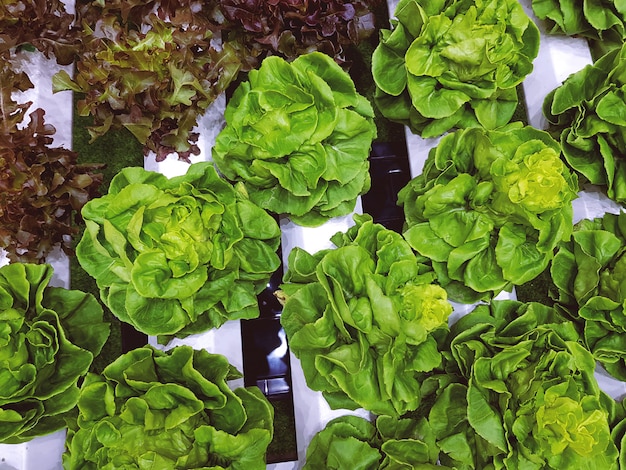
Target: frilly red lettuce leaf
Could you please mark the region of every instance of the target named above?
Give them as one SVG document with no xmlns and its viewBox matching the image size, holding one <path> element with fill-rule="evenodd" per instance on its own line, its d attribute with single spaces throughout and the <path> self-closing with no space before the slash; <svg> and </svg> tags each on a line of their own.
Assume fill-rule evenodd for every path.
<svg viewBox="0 0 626 470">
<path fill-rule="evenodd" d="M 13 85 L 2 87 L 0 106 L 0 247 L 5 248 L 11 261 L 43 262 L 55 245 L 59 245 L 67 253 L 72 253 L 71 238 L 79 229 L 74 225 L 84 204 L 96 195 L 103 176 L 94 172 L 102 165 L 77 163 L 77 154 L 61 147 L 50 147 L 56 129 L 44 120 L 45 110 L 38 108 L 29 114 L 30 121 L 26 126 L 18 127 L 24 119 L 26 111 L 31 103 L 19 104 L 10 98 L 12 89 L 28 89 L 30 82 L 24 74 L 16 74 L 7 67 L 0 72 L 1 83 Z"/>
<path fill-rule="evenodd" d="M 220 3 L 226 20 L 226 39 L 244 46 L 245 68 L 254 69 L 266 55 L 278 55 L 290 61 L 300 55 L 315 51 L 320 51 L 332 57 L 341 65 L 348 65 L 346 54 L 347 46 L 358 43 L 372 34 L 375 30 L 375 19 L 366 2 L 359 0 L 351 2 L 343 0 L 324 1 L 320 0 L 294 1 L 290 0 L 225 0 Z"/>
</svg>

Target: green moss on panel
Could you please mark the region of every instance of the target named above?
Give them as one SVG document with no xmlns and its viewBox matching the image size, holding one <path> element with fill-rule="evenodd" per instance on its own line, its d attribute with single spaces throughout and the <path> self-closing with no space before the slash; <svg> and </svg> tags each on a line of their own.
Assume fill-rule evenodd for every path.
<svg viewBox="0 0 626 470">
<path fill-rule="evenodd" d="M 79 163 L 102 163 L 106 165 L 102 170 L 103 176 L 103 183 L 100 189 L 100 194 L 106 194 L 111 180 L 122 168 L 129 166 L 144 166 L 143 146 L 127 130 L 111 131 L 91 143 L 87 128 L 92 122 L 92 117 L 82 117 L 74 113 L 72 147 L 77 154 Z M 101 372 L 104 367 L 121 355 L 122 351 L 121 325 L 119 320 L 101 303 L 105 313 L 105 317 L 111 324 L 111 334 L 101 353 L 94 361 L 91 369 L 95 372 Z M 85 272 L 77 261 L 76 257 L 72 257 L 70 261 L 70 280 L 71 288 L 91 293 L 99 300 L 99 291 L 94 279 Z M 74 102 L 74 109 L 76 109 L 76 100 L 80 98 L 75 93 Z M 76 237 L 76 241 L 80 240 L 82 232 Z"/>
</svg>

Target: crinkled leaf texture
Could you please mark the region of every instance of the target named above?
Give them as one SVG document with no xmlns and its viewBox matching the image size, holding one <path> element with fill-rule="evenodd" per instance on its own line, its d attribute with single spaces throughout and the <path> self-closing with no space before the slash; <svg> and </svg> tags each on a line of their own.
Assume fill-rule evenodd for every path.
<svg viewBox="0 0 626 470">
<path fill-rule="evenodd" d="M 407 243 L 399 234 L 373 223 L 369 215 L 355 216 L 356 224 L 345 233 L 338 233 L 332 239 L 337 248 L 319 251 L 314 256 L 297 247 L 290 253 L 282 290 L 286 298 L 281 320 L 294 354 L 300 359 L 307 383 L 312 389 L 322 391 L 331 408 L 364 408 L 376 414 L 396 416 L 417 408 L 420 402 L 419 385 L 423 376 L 440 365 L 442 360 L 438 342 L 447 329 L 447 320 L 452 308 L 443 289 L 433 283 L 434 273 L 423 265 Z"/>
<path fill-rule="evenodd" d="M 626 202 L 626 118 L 626 90 L 621 77 L 626 69 L 626 46 L 612 50 L 596 61 L 568 77 L 562 84 L 547 95 L 543 104 L 543 111 L 550 124 L 550 131 L 559 136 L 566 161 L 584 180 L 604 188 L 609 198 L 618 202 Z"/>
<path fill-rule="evenodd" d="M 405 124 L 415 133 L 425 137 L 437 137 L 452 129 L 475 127 L 493 129 L 507 124 L 512 117 L 518 102 L 516 88 L 532 70 L 532 63 L 538 53 L 539 31 L 517 0 L 451 0 L 436 2 L 413 0 L 401 0 L 396 7 L 390 30 L 381 30 L 380 41 L 372 56 L 372 73 L 376 85 L 375 102 L 382 114 L 391 120 Z"/>
<path fill-rule="evenodd" d="M 188 346 L 178 346 L 164 352 L 149 345 L 124 354 L 104 369 L 101 375 L 89 374 L 81 387 L 78 403 L 78 418 L 69 424 L 66 452 L 63 456 L 63 467 L 68 470 L 128 468 L 177 469 L 221 469 L 244 470 L 265 468 L 265 453 L 273 435 L 273 408 L 257 387 L 230 389 L 228 381 L 242 377 L 224 356 L 209 353 L 205 350 L 194 350 Z"/>
<path fill-rule="evenodd" d="M 624 307 L 626 299 L 626 258 L 624 254 L 626 247 L 626 213 L 608 214 L 592 220 L 584 219 L 576 225 L 570 241 L 561 244 L 550 268 L 552 279 L 558 291 L 557 305 L 583 329 L 585 343 L 588 348 L 609 373 L 620 380 L 626 380 L 626 317 Z"/>
<path fill-rule="evenodd" d="M 259 313 L 256 295 L 263 290 L 271 275 L 281 265 L 277 250 L 280 239 L 280 230 L 274 218 L 253 203 L 217 174 L 211 162 L 191 164 L 186 174 L 169 179 L 163 175 L 136 167 L 125 168 L 112 179 L 108 194 L 91 201 L 83 208 L 86 230 L 76 248 L 78 261 L 88 274 L 95 278 L 103 301 L 120 320 L 130 323 L 139 331 L 165 339 L 172 335 L 184 336 L 220 326 L 227 320 L 257 317 Z"/>
<path fill-rule="evenodd" d="M 80 210 L 87 201 L 99 195 L 98 189 L 102 181 L 102 175 L 96 172 L 102 165 L 77 163 L 78 154 L 64 148 L 51 146 L 56 129 L 44 121 L 45 110 L 38 108 L 28 114 L 29 122 L 25 122 L 26 113 L 32 102 L 16 103 L 11 95 L 17 90 L 24 91 L 34 86 L 25 73 L 15 73 L 7 60 L 0 63 L 0 80 L 3 85 L 0 95 L 0 194 L 0 248 L 6 250 L 8 258 L 14 262 L 43 263 L 53 249 L 59 247 L 67 254 L 73 254 L 71 237 L 79 232 L 77 225 L 80 221 Z"/>
<path fill-rule="evenodd" d="M 538 18 L 543 20 L 547 31 L 551 34 L 583 37 L 591 40 L 592 44 L 599 46 L 601 51 L 606 52 L 614 48 L 620 48 L 624 42 L 626 30 L 625 26 L 626 10 L 622 1 L 618 0 L 585 0 L 579 4 L 556 0 L 532 0 L 531 5 L 533 11 Z"/>
<path fill-rule="evenodd" d="M 431 427 L 436 428 L 439 444 L 450 444 L 455 429 L 456 449 L 468 448 L 475 464 L 468 468 L 529 469 L 561 469 L 566 468 L 617 469 L 618 452 L 610 434 L 617 407 L 611 398 L 601 391 L 594 374 L 596 362 L 590 352 L 582 346 L 575 325 L 552 308 L 539 304 L 507 300 L 479 306 L 452 326 L 450 348 L 460 378 L 454 387 L 464 390 L 466 415 L 456 428 L 446 425 L 446 415 L 430 413 Z M 453 448 L 449 447 L 443 463 L 453 456 Z M 435 417 L 444 421 L 434 421 Z"/>
<path fill-rule="evenodd" d="M 330 218 L 348 214 L 354 209 L 357 197 L 370 189 L 369 158 L 371 144 L 377 133 L 373 118 L 374 114 L 370 103 L 358 93 L 350 76 L 328 56 L 318 51 L 300 56 L 290 63 L 276 56 L 266 58 L 259 69 L 250 72 L 248 81 L 242 82 L 235 91 L 225 110 L 226 126 L 217 137 L 213 152 L 213 158 L 217 167 L 230 181 L 241 181 L 253 202 L 272 212 L 289 216 L 296 223 L 308 226 L 319 226 Z"/>
<path fill-rule="evenodd" d="M 0 5 L 0 57 L 7 58 L 20 46 L 33 46 L 40 51 L 48 58 L 53 58 L 60 64 L 67 65 L 72 63 L 78 50 L 78 30 L 73 26 L 74 16 L 67 11 L 65 2 L 58 0 L 37 1 L 27 0 L 5 0 Z"/>
<path fill-rule="evenodd" d="M 200 151 L 197 145 L 198 134 L 192 131 L 199 118 L 239 73 L 241 63 L 235 49 L 227 43 L 218 48 L 212 43 L 213 31 L 217 27 L 206 17 L 211 13 L 210 2 L 174 6 L 175 2 L 144 2 L 143 6 L 131 2 L 108 1 L 104 2 L 86 2 L 77 9 L 78 21 L 82 25 L 80 39 L 80 54 L 76 63 L 76 71 L 73 77 L 63 70 L 53 77 L 53 91 L 72 90 L 81 94 L 77 111 L 82 116 L 92 116 L 95 122 L 87 128 L 93 141 L 111 129 L 127 128 L 144 147 L 145 153 L 155 152 L 157 161 L 162 161 L 171 153 L 176 153 L 179 159 L 187 161 L 192 154 L 197 155 Z"/>
<path fill-rule="evenodd" d="M 103 321 L 103 309 L 93 295 L 80 291 L 48 286 L 54 270 L 46 264 L 13 263 L 0 268 L 0 442 L 7 443 L 25 442 L 35 437 L 47 434 L 65 427 L 65 420 L 75 412 L 79 392 L 78 383 L 87 373 L 95 356 L 99 354 L 109 335 L 109 325 Z"/>
<path fill-rule="evenodd" d="M 491 297 L 502 291 L 532 280 L 546 269 L 559 242 L 569 239 L 572 229 L 572 200 L 577 197 L 578 184 L 576 178 L 561 160 L 559 144 L 547 133 L 519 123 L 512 123 L 501 129 L 488 131 L 481 128 L 459 130 L 443 137 L 438 146 L 431 150 L 421 174 L 413 179 L 399 192 L 398 201 L 403 206 L 406 220 L 404 236 L 417 252 L 430 259 L 439 281 L 453 300 L 470 303 Z"/>
<path fill-rule="evenodd" d="M 360 0 L 353 1 L 339 0 L 310 0 L 306 2 L 287 0 L 278 0 L 269 2 L 264 0 L 222 0 L 219 6 L 226 20 L 222 36 L 226 41 L 235 43 L 242 49 L 244 69 L 255 69 L 267 55 L 278 55 L 288 60 L 292 60 L 301 55 L 315 51 L 320 51 L 331 57 L 344 68 L 351 64 L 347 52 L 350 46 L 355 45 L 370 36 L 375 30 L 375 18 L 367 2 Z"/>
</svg>

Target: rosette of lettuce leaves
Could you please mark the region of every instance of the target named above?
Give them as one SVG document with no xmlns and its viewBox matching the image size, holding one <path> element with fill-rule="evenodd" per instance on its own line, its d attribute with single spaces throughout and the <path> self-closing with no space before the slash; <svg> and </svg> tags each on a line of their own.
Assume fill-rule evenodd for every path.
<svg viewBox="0 0 626 470">
<path fill-rule="evenodd" d="M 490 129 L 505 125 L 511 120 L 518 103 L 516 88 L 532 70 L 532 63 L 538 53 L 539 31 L 517 0 L 453 0 L 439 1 L 399 0 L 391 23 L 391 29 L 381 29 L 380 41 L 372 56 L 372 73 L 376 85 L 375 102 L 382 114 L 389 119 L 405 124 L 415 133 L 425 137 L 436 137 L 451 129 L 481 126 Z"/>
<path fill-rule="evenodd" d="M 373 118 L 374 114 L 370 102 L 357 92 L 351 77 L 330 57 L 320 52 L 313 52 L 301 56 L 290 62 L 276 56 L 266 57 L 259 69 L 250 71 L 248 78 L 237 87 L 225 110 L 226 127 L 218 134 L 213 151 L 213 159 L 218 169 L 228 180 L 241 182 L 253 202 L 275 214 L 287 214 L 294 223 L 307 226 L 318 226 L 333 217 L 346 215 L 354 209 L 357 197 L 370 189 L 369 163 L 368 158 L 371 144 L 377 133 Z"/>
<path fill-rule="evenodd" d="M 543 104 L 543 111 L 550 124 L 550 132 L 560 137 L 564 157 L 570 166 L 574 170 L 590 183 L 604 188 L 609 198 L 618 202 L 626 202 L 626 88 L 624 74 L 626 67 L 626 45 L 606 54 L 595 62 L 572 74 L 558 87 L 551 91 L 546 97 Z"/>
<path fill-rule="evenodd" d="M 488 298 L 534 279 L 546 269 L 559 242 L 570 239 L 573 211 L 571 201 L 577 197 L 577 180 L 561 159 L 559 144 L 547 133 L 519 123 L 512 123 L 498 130 L 475 128 L 456 131 L 443 137 L 438 146 L 430 151 L 422 173 L 410 181 L 398 194 L 398 203 L 403 206 L 406 219 L 404 237 L 419 254 L 430 259 L 440 284 L 445 287 L 451 299 L 466 303 Z"/>
<path fill-rule="evenodd" d="M 620 380 L 626 380 L 626 255 L 626 213 L 614 214 L 607 213 L 601 218 L 581 220 L 575 227 L 570 241 L 561 244 L 550 268 L 552 280 L 557 290 L 557 305 L 567 316 L 580 325 L 586 346 L 609 373 Z"/>
<path fill-rule="evenodd" d="M 372 222 L 369 215 L 354 215 L 356 224 L 344 233 L 339 232 L 331 238 L 336 248 L 323 250 L 313 255 L 298 247 L 290 252 L 281 295 L 286 298 L 281 318 L 292 351 L 300 361 L 308 387 L 321 392 L 332 409 L 352 409 L 363 408 L 375 414 L 397 416 L 414 409 L 420 404 L 419 385 L 422 377 L 440 365 L 442 360 L 438 341 L 448 331 L 447 319 L 452 310 L 444 289 L 433 283 L 434 273 L 422 263 L 401 235 Z"/>
<path fill-rule="evenodd" d="M 216 469 L 249 470 L 266 468 L 265 453 L 273 435 L 273 408 L 257 387 L 230 389 L 228 381 L 242 377 L 224 356 L 209 353 L 205 350 L 194 350 L 188 346 L 178 346 L 165 352 L 148 346 L 127 352 L 105 368 L 101 375 L 89 374 L 82 385 L 78 402 L 78 417 L 69 426 L 63 464 L 65 469 L 95 470 L 113 468 L 194 469 Z"/>
<path fill-rule="evenodd" d="M 54 268 L 47 264 L 11 263 L 0 268 L 0 442 L 12 444 L 28 441 L 35 437 L 51 433 L 65 427 L 65 421 L 75 410 L 79 393 L 78 383 L 88 372 L 95 356 L 99 354 L 109 335 L 109 324 L 104 322 L 102 308 L 94 296 L 80 291 L 50 286 Z"/>
<path fill-rule="evenodd" d="M 87 203 L 82 212 L 87 228 L 76 248 L 78 261 L 87 273 L 96 280 L 102 300 L 120 320 L 131 324 L 139 331 L 164 338 L 173 335 L 184 336 L 218 327 L 228 320 L 257 317 L 259 312 L 256 294 L 263 290 L 271 275 L 280 265 L 277 249 L 280 242 L 280 230 L 275 219 L 234 189 L 232 185 L 219 176 L 210 162 L 199 162 L 189 166 L 186 174 L 172 178 L 138 167 L 126 167 L 112 179 L 108 193 Z"/>
<path fill-rule="evenodd" d="M 432 408 L 444 406 L 439 410 L 456 409 L 452 415 L 429 413 L 428 418 L 432 427 L 437 427 L 436 440 L 443 452 L 442 463 L 454 461 L 463 468 L 526 469 L 552 469 L 579 468 L 605 470 L 618 468 L 618 450 L 611 436 L 611 427 L 617 416 L 617 404 L 600 389 L 594 374 L 596 362 L 592 355 L 582 344 L 574 323 L 564 318 L 553 308 L 537 303 L 522 303 L 512 299 L 479 306 L 451 327 L 450 352 L 462 380 L 454 384 L 456 399 L 452 401 L 441 391 Z"/>
</svg>

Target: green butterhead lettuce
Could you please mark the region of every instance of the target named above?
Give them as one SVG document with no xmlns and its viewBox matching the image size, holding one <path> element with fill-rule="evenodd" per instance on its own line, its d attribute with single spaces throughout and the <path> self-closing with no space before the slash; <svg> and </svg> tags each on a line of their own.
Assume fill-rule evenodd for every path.
<svg viewBox="0 0 626 470">
<path fill-rule="evenodd" d="M 596 362 L 590 352 L 580 344 L 580 338 L 573 323 L 561 316 L 555 309 L 536 303 L 526 303 L 511 300 L 492 302 L 490 306 L 484 305 L 478 307 L 451 327 L 450 351 L 461 375 L 466 381 L 466 421 L 476 438 L 464 440 L 464 447 L 473 448 L 474 455 L 489 459 L 489 466 L 484 463 L 469 468 L 520 469 L 562 469 L 566 468 L 617 469 L 618 451 L 611 437 L 611 424 L 615 417 L 615 403 L 599 387 L 594 374 Z"/>
<path fill-rule="evenodd" d="M 290 63 L 276 56 L 266 57 L 259 69 L 250 71 L 247 81 L 240 84 L 229 101 L 225 111 L 226 126 L 217 137 L 213 152 L 213 158 L 217 167 L 229 180 L 241 182 L 254 203 L 277 214 L 286 214 L 296 223 L 308 226 L 320 225 L 330 218 L 349 214 L 354 208 L 357 197 L 369 190 L 370 182 L 368 157 L 371 144 L 377 132 L 373 120 L 374 112 L 368 100 L 358 93 L 350 76 L 328 56 L 318 51 L 298 57 Z"/>
<path fill-rule="evenodd" d="M 626 12 L 622 3 L 618 0 L 584 0 L 578 3 L 556 0 L 532 0 L 531 4 L 534 14 L 543 21 L 547 31 L 551 34 L 557 34 L 587 38 L 591 44 L 600 48 L 601 53 L 612 49 L 621 47 L 626 37 L 626 30 L 625 26 Z"/>
<path fill-rule="evenodd" d="M 209 353 L 205 350 L 194 350 L 188 346 L 179 346 L 165 352 L 146 346 L 126 353 L 105 368 L 101 375 L 89 374 L 81 387 L 78 403 L 79 413 L 77 419 L 70 423 L 63 463 L 65 470 L 91 470 L 129 468 L 161 470 L 182 469 L 216 469 L 249 470 L 266 468 L 265 453 L 273 434 L 273 408 L 257 387 L 229 389 L 228 381 L 242 377 L 224 356 Z"/>
<path fill-rule="evenodd" d="M 331 239 L 337 248 L 321 251 L 313 255 L 297 247 L 290 252 L 282 290 L 286 298 L 281 320 L 293 352 L 300 360 L 309 387 L 322 392 L 331 407 L 353 409 L 361 407 L 374 413 L 398 416 L 419 406 L 419 384 L 424 375 L 440 365 L 442 360 L 438 340 L 447 330 L 447 320 L 452 308 L 443 289 L 433 284 L 434 274 L 411 249 L 401 235 L 373 222 L 369 215 L 355 216 L 356 224 L 345 233 L 338 233 Z"/>
<path fill-rule="evenodd" d="M 568 239 L 572 230 L 572 200 L 577 197 L 577 180 L 561 160 L 559 144 L 547 133 L 519 123 L 512 123 L 501 129 L 488 131 L 480 128 L 460 130 L 443 137 L 438 146 L 430 151 L 422 173 L 409 182 L 398 194 L 398 203 L 403 206 L 406 220 L 404 237 L 419 254 L 430 259 L 439 281 L 453 300 L 471 303 L 479 299 L 486 299 L 500 292 L 533 279 L 547 267 L 559 242 Z"/>
<path fill-rule="evenodd" d="M 550 124 L 550 131 L 560 139 L 564 157 L 571 168 L 589 182 L 604 188 L 609 198 L 618 202 L 626 202 L 626 118 L 626 83 L 624 79 L 624 70 L 626 70 L 626 45 L 607 53 L 592 64 L 569 76 L 562 84 L 547 95 L 543 104 L 543 112 Z"/>
<path fill-rule="evenodd" d="M 75 412 L 79 392 L 78 383 L 87 373 L 95 356 L 99 354 L 109 335 L 109 324 L 103 321 L 103 310 L 97 300 L 90 294 L 49 285 L 54 269 L 46 264 L 13 263 L 0 268 L 0 443 L 20 443 L 65 427 L 65 419 Z"/>
<path fill-rule="evenodd" d="M 375 103 L 386 118 L 408 125 L 413 132 L 424 137 L 435 137 L 455 128 L 483 127 L 493 129 L 509 123 L 518 103 L 516 88 L 532 70 L 532 62 L 538 54 L 539 38 L 538 29 L 516 0 L 450 0 L 434 2 L 415 0 L 401 0 L 396 7 L 390 30 L 382 29 L 379 44 L 372 55 L 372 71 L 376 86 Z"/>
<path fill-rule="evenodd" d="M 620 380 L 626 380 L 626 317 L 625 313 L 626 287 L 626 214 L 622 213 L 618 215 L 606 213 L 603 217 L 592 220 L 583 220 L 576 225 L 570 241 L 561 245 L 552 263 L 550 270 L 553 281 L 558 290 L 557 305 L 582 328 L 586 346 L 609 373 Z"/>
<path fill-rule="evenodd" d="M 379 469 L 381 457 L 380 448 L 380 440 L 374 425 L 364 418 L 351 415 L 344 415 L 329 421 L 323 430 L 314 435 L 307 448 L 305 463 L 303 469 L 313 470 L 317 469 L 342 470 L 350 468 L 363 470 L 368 469 Z"/>
<path fill-rule="evenodd" d="M 256 295 L 264 288 L 271 275 L 281 264 L 276 252 L 280 239 L 280 230 L 274 218 L 249 200 L 218 175 L 210 162 L 192 164 L 185 175 L 168 179 L 164 175 L 139 168 L 126 168 L 113 178 L 108 193 L 86 205 L 82 212 L 86 225 L 86 230 L 76 249 L 78 260 L 87 273 L 95 278 L 103 301 L 119 319 L 150 335 L 186 335 L 218 327 L 230 319 L 253 318 L 259 315 Z"/>
</svg>

